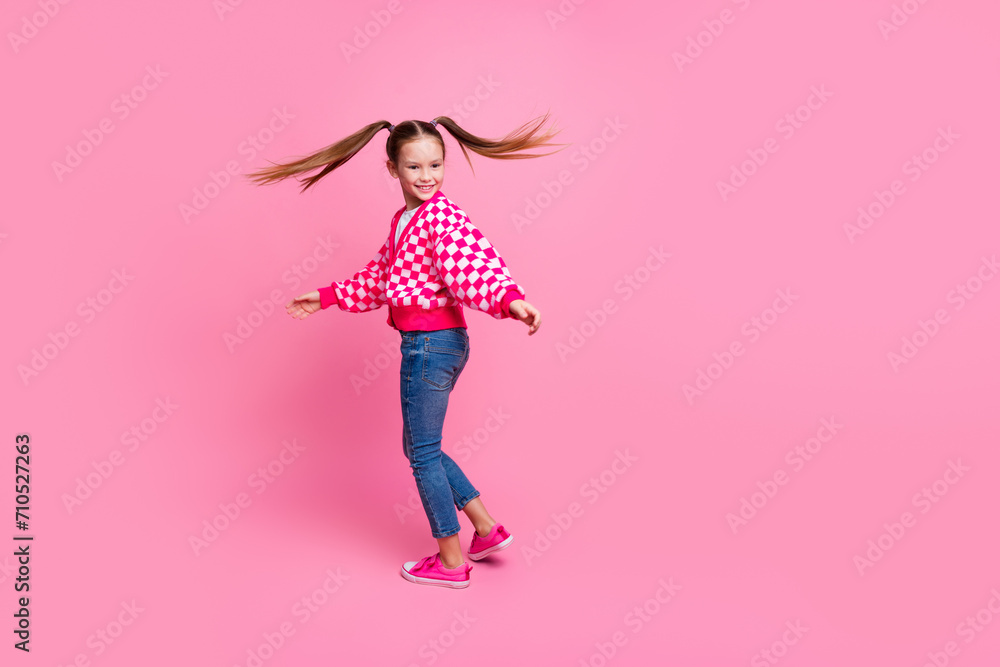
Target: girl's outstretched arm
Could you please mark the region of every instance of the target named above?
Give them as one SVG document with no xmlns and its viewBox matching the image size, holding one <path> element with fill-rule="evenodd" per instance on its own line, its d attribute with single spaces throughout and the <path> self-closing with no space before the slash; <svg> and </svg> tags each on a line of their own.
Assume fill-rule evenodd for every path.
<svg viewBox="0 0 1000 667">
<path fill-rule="evenodd" d="M 304 319 L 309 315 L 336 304 L 342 310 L 350 312 L 362 312 L 379 308 L 386 302 L 385 289 L 388 272 L 388 260 L 389 240 L 386 240 L 374 258 L 349 280 L 334 283 L 295 298 L 286 305 L 286 310 L 293 318 Z"/>
<path fill-rule="evenodd" d="M 389 272 L 389 239 L 387 239 L 371 261 L 369 262 L 349 280 L 336 282 L 318 289 L 320 309 L 324 309 L 336 305 L 343 311 L 355 313 L 378 309 L 387 302 L 386 289 Z"/>
<path fill-rule="evenodd" d="M 526 301 L 521 299 L 516 299 L 511 301 L 508 307 L 511 315 L 529 326 L 528 335 L 532 335 L 539 329 L 541 322 L 541 314 L 536 308 Z"/>
<path fill-rule="evenodd" d="M 319 290 L 316 290 L 295 298 L 286 305 L 286 312 L 294 318 L 299 319 L 305 319 L 307 316 L 320 310 L 321 307 Z"/>
</svg>

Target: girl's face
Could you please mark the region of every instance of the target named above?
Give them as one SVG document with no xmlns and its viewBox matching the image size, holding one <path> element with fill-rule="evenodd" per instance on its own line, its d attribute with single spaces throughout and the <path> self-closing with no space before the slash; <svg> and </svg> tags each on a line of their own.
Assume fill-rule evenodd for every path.
<svg viewBox="0 0 1000 667">
<path fill-rule="evenodd" d="M 444 171 L 443 151 L 439 142 L 431 138 L 424 138 L 408 142 L 400 147 L 398 155 L 399 161 L 397 165 L 387 160 L 387 168 L 392 176 L 399 179 L 406 203 L 406 209 L 410 210 L 417 207 L 435 195 L 442 187 Z"/>
</svg>

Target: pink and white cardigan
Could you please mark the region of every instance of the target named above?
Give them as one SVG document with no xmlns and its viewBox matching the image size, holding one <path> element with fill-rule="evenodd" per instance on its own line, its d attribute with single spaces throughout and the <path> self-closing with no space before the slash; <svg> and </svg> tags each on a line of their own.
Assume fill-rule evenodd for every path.
<svg viewBox="0 0 1000 667">
<path fill-rule="evenodd" d="M 470 221 L 467 215 L 439 191 L 420 206 L 400 235 L 398 248 L 394 242 L 396 227 L 406 206 L 398 210 L 392 220 L 389 236 L 374 258 L 349 280 L 334 283 L 319 289 L 321 309 L 325 309 L 335 304 L 342 310 L 350 312 L 365 312 L 389 305 L 388 325 L 402 331 L 425 330 L 431 331 L 455 327 L 466 327 L 462 306 L 482 311 L 498 319 L 510 318 L 509 304 L 516 299 L 524 299 L 524 293 L 511 277 L 504 261 L 485 237 Z"/>
</svg>

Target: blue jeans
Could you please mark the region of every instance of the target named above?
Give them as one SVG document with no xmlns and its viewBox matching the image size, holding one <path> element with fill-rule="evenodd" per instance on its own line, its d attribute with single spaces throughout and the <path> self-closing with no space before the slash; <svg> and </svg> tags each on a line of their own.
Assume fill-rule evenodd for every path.
<svg viewBox="0 0 1000 667">
<path fill-rule="evenodd" d="M 443 425 L 450 394 L 469 357 L 469 337 L 465 328 L 459 327 L 433 331 L 401 331 L 400 393 L 403 424 L 403 445 L 434 538 L 448 537 L 461 531 L 456 513 L 479 494 L 456 463 L 441 448 Z"/>
</svg>

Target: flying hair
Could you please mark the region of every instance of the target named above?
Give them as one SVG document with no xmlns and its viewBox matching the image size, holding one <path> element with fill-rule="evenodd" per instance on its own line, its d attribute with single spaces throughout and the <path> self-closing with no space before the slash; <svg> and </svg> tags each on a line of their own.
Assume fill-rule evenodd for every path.
<svg viewBox="0 0 1000 667">
<path fill-rule="evenodd" d="M 445 127 L 457 142 L 474 173 L 474 168 L 468 151 L 493 159 L 529 159 L 552 154 L 563 148 L 544 153 L 528 152 L 545 146 L 565 146 L 551 141 L 559 131 L 553 128 L 543 129 L 550 116 L 546 113 L 522 125 L 498 140 L 487 139 L 471 134 L 446 115 L 437 117 L 430 122 L 409 120 L 395 124 L 382 120 L 369 124 L 352 134 L 312 154 L 289 162 L 277 163 L 247 175 L 257 185 L 271 184 L 292 177 L 313 173 L 298 179 L 302 184 L 301 192 L 305 192 L 322 178 L 348 161 L 373 139 L 382 128 L 390 130 L 386 145 L 387 158 L 397 164 L 399 151 L 403 144 L 429 137 L 439 142 L 444 156 L 445 146 L 439 127 Z"/>
</svg>

